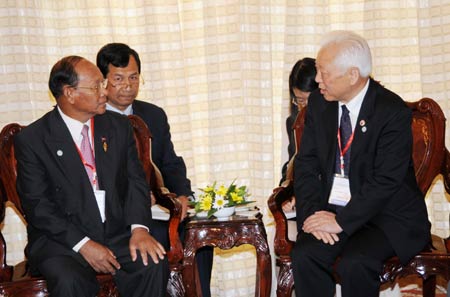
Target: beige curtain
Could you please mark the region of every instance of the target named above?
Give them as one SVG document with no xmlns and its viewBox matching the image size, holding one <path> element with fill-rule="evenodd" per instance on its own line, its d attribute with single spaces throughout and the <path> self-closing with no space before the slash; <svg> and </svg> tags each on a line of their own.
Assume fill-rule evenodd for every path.
<svg viewBox="0 0 450 297">
<path fill-rule="evenodd" d="M 30 123 L 51 109 L 54 102 L 49 95 L 47 83 L 50 68 L 61 57 L 74 54 L 83 56 L 93 61 L 99 48 L 108 42 L 125 42 L 140 53 L 145 84 L 141 89 L 139 98 L 162 106 L 168 114 L 176 152 L 184 157 L 194 190 L 216 180 L 227 183 L 236 178 L 238 183 L 248 185 L 264 215 L 270 239 L 273 230 L 270 215 L 267 211 L 266 200 L 279 181 L 281 166 L 286 160 L 285 118 L 288 113 L 288 76 L 293 63 L 305 56 L 315 57 L 321 35 L 336 28 L 353 30 L 365 36 L 373 50 L 374 77 L 409 102 L 425 96 L 435 98 L 449 117 L 450 107 L 450 2 L 443 0 L 374 0 L 370 1 L 356 0 L 186 0 L 110 1 L 64 0 L 3 0 L 0 4 L 0 127 L 10 122 Z M 216 296 L 251 296 L 254 292 L 254 256 L 251 248 L 244 247 L 233 253 L 217 251 L 212 282 L 213 292 Z M 440 180 L 426 197 L 434 232 L 444 236 L 449 234 L 448 205 Z"/>
</svg>

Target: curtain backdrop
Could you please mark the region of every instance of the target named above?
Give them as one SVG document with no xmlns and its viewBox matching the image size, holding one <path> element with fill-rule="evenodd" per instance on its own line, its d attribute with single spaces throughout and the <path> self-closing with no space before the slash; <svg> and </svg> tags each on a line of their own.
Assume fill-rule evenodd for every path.
<svg viewBox="0 0 450 297">
<path fill-rule="evenodd" d="M 445 0 L 327 0 L 150 0 L 146 1 L 88 0 L 2 0 L 0 6 L 0 128 L 10 122 L 28 124 L 50 110 L 55 103 L 49 93 L 47 84 L 50 67 L 63 56 L 77 54 L 94 61 L 99 48 L 108 42 L 125 42 L 140 53 L 144 83 L 137 98 L 162 106 L 168 114 L 175 149 L 185 160 L 194 191 L 214 181 L 227 183 L 236 178 L 238 184 L 247 184 L 263 213 L 271 242 L 273 225 L 266 206 L 266 200 L 280 179 L 281 166 L 287 159 L 285 121 L 289 106 L 288 77 L 291 68 L 298 59 L 306 56 L 315 57 L 321 35 L 336 28 L 352 30 L 366 37 L 373 52 L 374 78 L 409 102 L 428 96 L 437 100 L 449 119 L 450 104 L 450 2 Z M 216 296 L 251 296 L 254 292 L 254 251 L 245 245 L 236 253 L 216 251 L 212 287 Z M 443 236 L 449 236 L 448 197 L 444 196 L 442 181 L 438 180 L 426 198 L 434 232 Z"/>
</svg>

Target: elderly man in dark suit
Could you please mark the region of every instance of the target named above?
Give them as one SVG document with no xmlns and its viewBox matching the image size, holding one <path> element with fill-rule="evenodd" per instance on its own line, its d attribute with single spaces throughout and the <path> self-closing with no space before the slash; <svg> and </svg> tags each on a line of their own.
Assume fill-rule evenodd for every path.
<svg viewBox="0 0 450 297">
<path fill-rule="evenodd" d="M 185 164 L 183 158 L 176 155 L 171 139 L 170 128 L 166 114 L 163 109 L 153 104 L 142 101 L 136 99 L 139 89 L 141 78 L 141 63 L 138 53 L 127 45 L 122 43 L 110 43 L 101 48 L 97 55 L 97 65 L 105 77 L 110 82 L 108 86 L 108 100 L 107 109 L 126 115 L 133 114 L 142 118 L 146 123 L 152 135 L 152 158 L 155 164 L 161 172 L 165 186 L 171 192 L 176 194 L 182 205 L 182 220 L 186 217 L 188 205 L 188 197 L 193 195 L 190 182 L 187 177 Z M 196 256 L 202 290 L 204 297 L 210 296 L 210 282 L 213 254 L 213 248 L 205 247 L 198 251 Z M 156 227 L 152 231 L 155 237 L 167 248 L 169 247 L 168 226 L 165 222 L 155 220 Z M 185 222 L 180 225 L 180 233 L 183 234 Z"/>
<path fill-rule="evenodd" d="M 49 81 L 50 90 L 56 99 L 57 107 L 21 131 L 16 137 L 15 154 L 17 161 L 17 188 L 28 223 L 28 240 L 27 253 L 32 272 L 41 274 L 46 278 L 50 296 L 94 297 L 99 289 L 96 277 L 96 272 L 113 274 L 121 296 L 165 296 L 168 266 L 163 246 L 150 235 L 152 223 L 148 185 L 137 154 L 131 126 L 126 118 L 106 110 L 106 81 L 95 65 L 81 57 L 69 56 L 58 61 L 52 68 Z"/>
<path fill-rule="evenodd" d="M 426 246 L 430 239 L 430 226 L 423 197 L 416 183 L 412 157 L 411 111 L 400 97 L 370 78 L 371 66 L 371 53 L 366 41 L 357 34 L 347 31 L 337 31 L 327 34 L 324 38 L 316 60 L 317 73 L 316 80 L 319 84 L 319 90 L 310 95 L 301 147 L 295 162 L 295 190 L 298 228 L 299 233 L 292 254 L 296 296 L 334 296 L 335 286 L 332 270 L 333 262 L 340 257 L 337 268 L 342 287 L 342 295 L 346 297 L 353 296 L 379 296 L 379 276 L 385 260 L 396 254 L 404 264 Z"/>
</svg>

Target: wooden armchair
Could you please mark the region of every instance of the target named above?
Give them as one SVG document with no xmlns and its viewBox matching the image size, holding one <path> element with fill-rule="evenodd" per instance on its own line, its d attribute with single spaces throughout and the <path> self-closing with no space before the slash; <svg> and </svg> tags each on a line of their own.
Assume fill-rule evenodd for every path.
<svg viewBox="0 0 450 297">
<path fill-rule="evenodd" d="M 168 256 L 171 272 L 168 288 L 168 295 L 174 296 L 169 292 L 180 290 L 184 292 L 181 280 L 181 270 L 182 248 L 177 231 L 181 216 L 181 206 L 173 194 L 169 193 L 163 186 L 161 175 L 151 160 L 150 149 L 151 136 L 145 123 L 138 116 L 129 116 L 133 129 L 138 153 L 141 160 L 152 191 L 156 198 L 156 202 L 170 211 L 169 229 L 170 249 Z M 29 276 L 25 261 L 13 267 L 6 264 L 6 255 L 7 249 L 5 240 L 0 231 L 0 296 L 5 297 L 9 296 L 20 297 L 39 297 L 48 296 L 45 279 Z M 0 221 L 4 222 L 5 212 L 5 205 L 8 201 L 16 207 L 20 215 L 24 216 L 16 189 L 16 162 L 14 154 L 14 136 L 24 127 L 15 122 L 4 127 L 0 133 Z M 100 273 L 97 277 L 100 284 L 100 290 L 98 297 L 119 297 L 112 276 Z"/>
<path fill-rule="evenodd" d="M 426 194 L 432 183 L 438 175 L 442 174 L 446 191 L 450 195 L 450 154 L 445 145 L 445 117 L 439 105 L 433 100 L 429 98 L 424 98 L 416 102 L 407 103 L 412 110 L 413 114 L 412 128 L 413 134 L 413 159 L 417 181 L 422 192 Z M 418 275 L 422 278 L 423 286 L 423 297 L 435 297 L 436 276 L 441 275 L 446 281 L 450 281 L 450 240 L 432 235 L 433 241 L 429 249 L 415 256 L 406 266 L 402 266 L 398 258 L 394 257 L 388 260 L 380 277 L 382 283 L 393 282 L 396 278 L 414 274 Z M 292 264 L 290 254 L 294 244 L 287 236 L 287 222 L 286 217 L 282 210 L 282 204 L 294 195 L 293 184 L 293 177 L 292 173 L 281 187 L 275 188 L 268 201 L 268 205 L 274 217 L 276 228 L 274 243 L 276 257 L 276 264 L 279 268 L 277 291 L 277 296 L 291 296 L 293 288 Z M 297 118 L 294 128 L 296 139 L 300 140 L 303 129 L 304 113 Z M 295 142 L 299 147 L 299 141 Z"/>
<path fill-rule="evenodd" d="M 153 193 L 156 199 L 156 203 L 162 206 L 170 211 L 169 228 L 169 236 L 170 248 L 167 254 L 169 262 L 170 274 L 167 291 L 169 296 L 184 296 L 185 291 L 182 280 L 182 266 L 181 262 L 183 258 L 183 248 L 179 236 L 178 229 L 181 219 L 182 207 L 175 195 L 165 188 L 163 179 L 159 170 L 153 162 L 151 158 L 151 142 L 152 136 L 145 122 L 139 117 L 131 114 L 129 117 L 134 130 L 137 149 L 139 157 L 143 164 L 150 187 L 151 192 Z"/>
</svg>

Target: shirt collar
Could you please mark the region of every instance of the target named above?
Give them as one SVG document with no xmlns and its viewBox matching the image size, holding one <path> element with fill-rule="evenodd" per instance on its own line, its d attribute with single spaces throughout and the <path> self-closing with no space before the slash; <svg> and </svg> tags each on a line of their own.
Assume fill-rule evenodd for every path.
<svg viewBox="0 0 450 297">
<path fill-rule="evenodd" d="M 364 98 L 367 92 L 370 80 L 367 80 L 366 84 L 356 96 L 346 104 L 345 104 L 351 113 L 358 115 Z M 340 107 L 342 104 L 343 103 L 340 103 Z"/>
<path fill-rule="evenodd" d="M 132 104 L 129 105 L 124 111 L 120 110 L 117 108 L 113 106 L 108 103 L 106 105 L 106 109 L 111 111 L 119 113 L 127 116 L 133 114 Z"/>
<path fill-rule="evenodd" d="M 355 97 L 345 104 L 350 113 L 350 117 L 352 125 L 353 130 L 354 130 L 361 107 L 365 96 L 368 90 L 370 79 L 368 79 L 365 85 L 361 90 Z M 341 106 L 344 105 L 342 102 L 339 102 L 339 115 L 338 119 L 340 119 L 342 113 L 342 109 Z"/>
<path fill-rule="evenodd" d="M 88 125 L 89 127 L 89 132 L 91 129 L 91 122 L 89 119 L 87 122 L 83 123 L 70 117 L 63 112 L 59 106 L 57 106 L 57 109 L 61 116 L 64 122 L 68 128 L 73 139 L 75 143 L 79 144 L 80 143 L 82 139 L 81 132 L 84 125 Z"/>
</svg>

